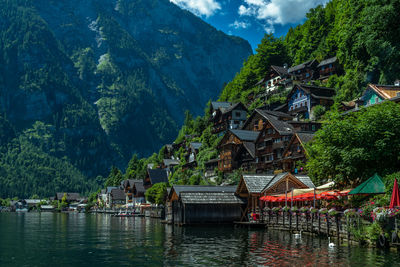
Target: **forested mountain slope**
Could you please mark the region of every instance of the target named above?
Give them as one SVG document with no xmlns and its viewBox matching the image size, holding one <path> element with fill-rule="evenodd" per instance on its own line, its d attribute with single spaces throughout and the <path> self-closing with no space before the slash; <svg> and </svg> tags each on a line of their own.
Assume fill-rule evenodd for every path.
<svg viewBox="0 0 400 267">
<path fill-rule="evenodd" d="M 53 174 L 46 174 L 49 180 L 61 177 L 58 171 L 67 168 L 81 174 L 77 175 L 71 173 L 60 179 L 64 181 L 76 177 L 94 177 L 108 172 L 109 166 L 113 164 L 123 168 L 133 153 L 146 155 L 173 140 L 183 120 L 183 111 L 188 110 L 199 115 L 208 99 L 217 97 L 224 83 L 230 80 L 239 69 L 242 63 L 251 53 L 251 47 L 246 41 L 220 32 L 189 12 L 182 10 L 167 0 L 34 0 L 0 0 L 0 114 L 7 125 L 11 125 L 14 139 L 10 138 L 10 134 L 0 134 L 1 144 L 0 194 L 5 194 L 3 183 L 11 179 L 20 180 L 26 184 L 21 194 L 26 196 L 27 192 L 38 192 L 23 178 L 30 175 L 33 182 L 38 172 L 25 170 L 23 175 L 9 170 L 22 167 L 11 155 L 15 155 L 23 162 L 35 155 L 39 155 L 67 165 L 52 164 Z M 38 164 L 37 168 L 48 167 L 48 163 L 32 160 Z M 74 186 L 66 186 L 64 190 L 74 189 Z"/>
</svg>

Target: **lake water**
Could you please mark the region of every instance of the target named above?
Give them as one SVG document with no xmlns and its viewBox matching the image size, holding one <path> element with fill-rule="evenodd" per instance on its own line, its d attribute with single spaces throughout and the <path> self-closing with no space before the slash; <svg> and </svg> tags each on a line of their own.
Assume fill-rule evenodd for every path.
<svg viewBox="0 0 400 267">
<path fill-rule="evenodd" d="M 400 253 L 395 250 L 385 251 L 374 249 L 341 246 L 333 248 L 328 248 L 327 238 L 319 238 L 303 235 L 301 240 L 295 239 L 292 234 L 286 232 L 242 229 L 231 226 L 187 227 L 175 227 L 161 224 L 158 219 L 142 218 L 116 218 L 108 215 L 94 214 L 24 213 L 0 213 L 0 266 L 166 266 L 326 266 L 330 265 L 343 266 L 400 266 Z"/>
</svg>

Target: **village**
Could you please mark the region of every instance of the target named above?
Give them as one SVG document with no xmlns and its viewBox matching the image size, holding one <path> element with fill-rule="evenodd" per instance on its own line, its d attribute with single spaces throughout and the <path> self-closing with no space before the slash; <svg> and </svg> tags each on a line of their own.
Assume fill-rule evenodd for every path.
<svg viewBox="0 0 400 267">
<path fill-rule="evenodd" d="M 211 102 L 209 114 L 213 134 L 221 138 L 218 144 L 218 157 L 209 160 L 204 163 L 205 171 L 201 174 L 208 185 L 189 185 L 171 184 L 170 179 L 179 164 L 183 170 L 192 169 L 198 166 L 197 157 L 203 143 L 190 140 L 191 136 L 185 137 L 185 141 L 165 145 L 162 163 L 158 166 L 148 163 L 146 175 L 143 179 L 129 179 L 121 181 L 120 186 L 109 186 L 99 192 L 95 199 L 89 200 L 76 193 L 58 193 L 48 201 L 30 200 L 12 201 L 13 210 L 26 211 L 39 206 L 41 211 L 74 211 L 102 213 L 109 213 L 119 217 L 145 216 L 159 218 L 165 223 L 175 225 L 212 224 L 233 224 L 244 227 L 259 227 L 303 232 L 316 233 L 334 237 L 339 242 L 344 240 L 348 242 L 358 241 L 350 229 L 359 223 L 357 207 L 344 209 L 337 206 L 336 201 L 346 202 L 355 195 L 373 195 L 385 193 L 385 186 L 378 173 L 363 183 L 350 188 L 342 188 L 328 179 L 322 184 L 315 184 L 308 175 L 305 166 L 308 157 L 307 144 L 313 141 L 315 134 L 322 126 L 320 119 L 321 110 L 328 111 L 334 103 L 335 89 L 321 86 L 330 76 L 341 72 L 341 68 L 335 57 L 320 61 L 312 60 L 293 67 L 281 66 L 271 66 L 270 71 L 256 85 L 262 93 L 249 95 L 249 103 Z M 361 97 L 349 102 L 342 102 L 339 107 L 342 116 L 388 101 L 396 103 L 400 103 L 400 80 L 393 85 L 368 84 Z M 275 103 L 256 108 L 250 114 L 247 107 L 255 101 L 264 101 L 273 95 L 283 93 L 287 96 L 285 103 Z M 146 197 L 146 191 L 158 184 L 167 185 L 162 193 L 162 204 L 157 205 Z M 224 183 L 217 185 L 218 175 L 230 175 L 240 169 L 240 177 L 236 184 Z M 389 238 L 382 233 L 378 238 L 380 246 L 387 246 Z M 391 244 L 400 244 L 396 228 L 396 233 L 391 240 Z M 176 158 L 176 151 L 184 149 L 184 158 Z M 398 187 L 396 183 L 392 192 L 398 195 Z M 400 206 L 398 202 L 393 204 L 390 208 Z M 398 214 L 398 210 L 391 210 L 393 214 Z"/>
</svg>

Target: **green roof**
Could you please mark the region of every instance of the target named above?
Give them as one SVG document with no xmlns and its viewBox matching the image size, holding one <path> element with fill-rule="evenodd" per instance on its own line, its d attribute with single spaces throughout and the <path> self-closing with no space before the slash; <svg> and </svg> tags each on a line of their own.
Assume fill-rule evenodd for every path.
<svg viewBox="0 0 400 267">
<path fill-rule="evenodd" d="M 382 181 L 381 177 L 377 174 L 375 173 L 374 175 L 357 187 L 351 191 L 350 190 L 349 195 L 362 194 L 381 194 L 385 193 L 385 186 Z"/>
</svg>

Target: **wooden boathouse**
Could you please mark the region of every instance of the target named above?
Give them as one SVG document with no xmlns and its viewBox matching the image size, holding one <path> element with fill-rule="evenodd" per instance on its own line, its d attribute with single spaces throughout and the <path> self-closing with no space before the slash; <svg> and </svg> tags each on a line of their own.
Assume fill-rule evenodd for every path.
<svg viewBox="0 0 400 267">
<path fill-rule="evenodd" d="M 200 186 L 174 185 L 170 191 L 167 200 L 167 222 L 180 225 L 217 223 L 232 223 L 240 219 L 242 207 L 245 203 L 243 200 L 235 195 L 236 187 L 234 186 Z"/>
</svg>

